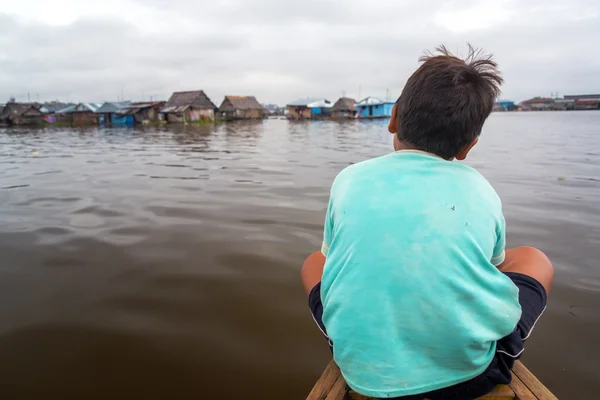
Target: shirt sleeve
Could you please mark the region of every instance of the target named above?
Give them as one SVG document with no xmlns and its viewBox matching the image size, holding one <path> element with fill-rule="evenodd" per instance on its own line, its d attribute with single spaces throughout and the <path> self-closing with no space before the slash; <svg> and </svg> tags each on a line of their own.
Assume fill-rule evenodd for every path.
<svg viewBox="0 0 600 400">
<path fill-rule="evenodd" d="M 333 200 L 331 196 L 330 198 L 325 219 L 324 228 L 323 241 L 321 251 L 327 257 L 329 250 L 333 236 Z"/>
<path fill-rule="evenodd" d="M 501 215 L 499 225 L 496 230 L 497 230 L 496 234 L 497 236 L 496 243 L 494 249 L 493 255 L 491 261 L 494 266 L 498 266 L 504 262 L 505 256 L 505 249 L 506 233 L 505 220 L 504 216 Z"/>
</svg>

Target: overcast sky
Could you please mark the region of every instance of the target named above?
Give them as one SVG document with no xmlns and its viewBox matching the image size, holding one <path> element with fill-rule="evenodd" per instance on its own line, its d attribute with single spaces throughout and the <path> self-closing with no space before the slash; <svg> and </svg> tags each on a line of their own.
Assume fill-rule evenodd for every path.
<svg viewBox="0 0 600 400">
<path fill-rule="evenodd" d="M 35 100 L 102 101 L 115 100 L 122 95 L 130 100 L 167 99 L 172 91 L 203 89 L 218 106 L 225 94 L 256 95 L 260 102 L 283 104 L 300 98 L 324 97 L 334 101 L 344 93 L 355 98 L 369 96 L 396 99 L 409 75 L 418 67 L 418 57 L 442 43 L 452 50 L 464 53 L 467 41 L 494 54 L 506 79 L 502 98 L 518 101 L 538 95 L 600 92 L 600 0 L 497 0 L 493 1 L 405 0 L 210 0 L 53 0 L 0 0 L 0 102 L 5 102 L 12 94 L 18 101 Z"/>
</svg>

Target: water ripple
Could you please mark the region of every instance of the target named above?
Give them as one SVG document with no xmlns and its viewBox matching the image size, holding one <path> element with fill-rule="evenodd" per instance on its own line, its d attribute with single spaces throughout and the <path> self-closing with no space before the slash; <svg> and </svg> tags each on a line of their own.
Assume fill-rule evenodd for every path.
<svg viewBox="0 0 600 400">
<path fill-rule="evenodd" d="M 1 220 L 0 239 L 0 358 L 0 387 L 5 398 L 85 398 L 102 375 L 101 399 L 121 393 L 134 398 L 303 398 L 330 356 L 306 309 L 306 300 L 297 275 L 305 255 L 319 248 L 330 185 L 338 172 L 349 165 L 391 152 L 391 139 L 384 121 L 296 123 L 278 120 L 210 126 L 164 126 L 127 129 L 0 129 Z M 532 244 L 546 251 L 556 267 L 556 278 L 547 312 L 528 345 L 526 362 L 564 399 L 576 391 L 581 398 L 597 396 L 594 361 L 600 358 L 596 343 L 600 330 L 600 282 L 598 247 L 600 243 L 600 153 L 597 134 L 600 112 L 578 113 L 505 113 L 492 115 L 467 162 L 487 177 L 502 198 L 507 221 L 509 246 Z"/>
</svg>

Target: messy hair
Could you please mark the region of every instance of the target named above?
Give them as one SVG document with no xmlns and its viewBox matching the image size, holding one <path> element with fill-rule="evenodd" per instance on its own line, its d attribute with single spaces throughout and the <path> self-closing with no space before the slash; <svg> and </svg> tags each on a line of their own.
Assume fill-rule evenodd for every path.
<svg viewBox="0 0 600 400">
<path fill-rule="evenodd" d="M 400 97 L 397 102 L 398 114 L 398 139 L 424 151 L 429 152 L 449 160 L 454 157 L 480 135 L 484 123 L 492 111 L 494 103 L 499 94 L 503 79 L 492 56 L 468 44 L 468 55 L 463 60 L 453 54 L 443 45 L 438 47 L 435 53 L 427 53 L 419 59 L 422 64 L 408 80 Z"/>
</svg>

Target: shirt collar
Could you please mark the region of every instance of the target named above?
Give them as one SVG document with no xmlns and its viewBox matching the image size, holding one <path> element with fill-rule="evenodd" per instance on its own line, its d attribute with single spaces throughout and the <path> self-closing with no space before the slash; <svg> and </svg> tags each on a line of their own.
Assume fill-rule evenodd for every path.
<svg viewBox="0 0 600 400">
<path fill-rule="evenodd" d="M 394 152 L 398 153 L 412 153 L 424 155 L 438 158 L 442 158 L 441 157 L 435 154 L 428 152 L 420 150 L 414 149 L 405 149 L 396 151 Z"/>
</svg>

